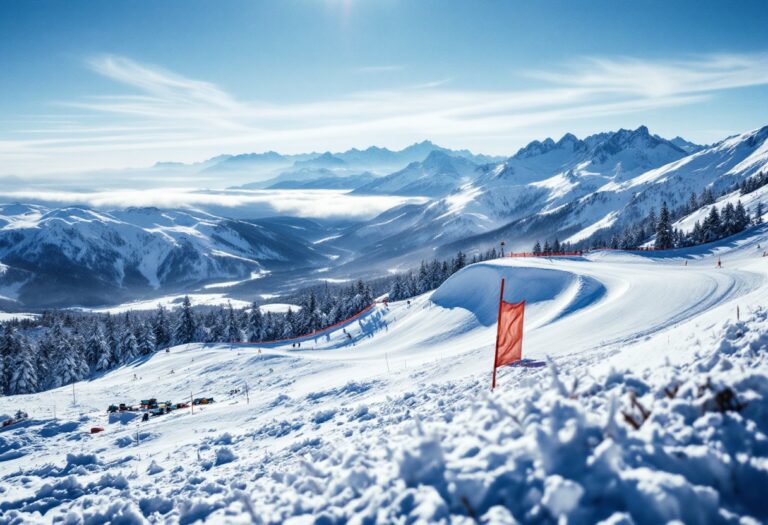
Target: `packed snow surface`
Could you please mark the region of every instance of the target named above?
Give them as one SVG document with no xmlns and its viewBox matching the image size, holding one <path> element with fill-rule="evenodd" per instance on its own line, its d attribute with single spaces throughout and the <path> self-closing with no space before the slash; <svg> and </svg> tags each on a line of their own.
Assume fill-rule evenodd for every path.
<svg viewBox="0 0 768 525">
<path fill-rule="evenodd" d="M 211 521 L 217 523 L 667 523 L 760 523 L 768 519 L 768 318 L 768 258 L 762 257 L 768 228 L 761 227 L 713 245 L 660 253 L 600 252 L 584 257 L 495 260 L 466 267 L 433 292 L 410 301 L 377 306 L 359 320 L 304 341 L 300 349 L 290 345 L 192 345 L 175 347 L 85 382 L 38 394 L 0 398 L 0 415 L 26 410 L 31 418 L 0 431 L 0 522 L 126 523 Z M 508 301 L 527 300 L 523 365 L 501 369 L 497 391 L 489 392 L 499 281 L 505 277 Z M 144 423 L 131 415 L 107 418 L 107 405 L 152 397 L 177 402 L 203 396 L 216 398 L 214 404 L 155 417 Z M 93 426 L 104 427 L 104 433 L 88 434 Z"/>
</svg>

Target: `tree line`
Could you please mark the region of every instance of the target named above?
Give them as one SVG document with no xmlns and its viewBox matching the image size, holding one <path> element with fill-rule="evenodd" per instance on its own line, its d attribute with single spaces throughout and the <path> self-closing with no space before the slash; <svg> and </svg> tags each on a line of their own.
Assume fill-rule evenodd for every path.
<svg viewBox="0 0 768 525">
<path fill-rule="evenodd" d="M 533 248 L 534 253 L 545 253 L 607 248 L 630 250 L 641 249 L 651 243 L 652 249 L 668 249 L 694 246 L 715 241 L 739 233 L 751 226 L 762 223 L 763 208 L 762 203 L 757 203 L 752 214 L 744 207 L 740 200 L 735 204 L 729 202 L 719 207 L 715 205 L 716 199 L 711 189 L 705 188 L 698 196 L 693 192 L 684 204 L 672 211 L 664 201 L 658 211 L 652 208 L 646 217 L 619 230 L 613 229 L 598 233 L 580 242 L 559 244 L 556 238 L 549 251 L 549 243 L 545 242 L 544 248 L 537 240 Z M 710 205 L 709 212 L 703 220 L 697 220 L 691 230 L 686 232 L 674 227 L 675 221 Z M 764 178 L 768 181 L 768 176 L 762 174 L 745 181 L 745 188 L 752 188 Z M 738 190 L 739 185 L 732 190 Z"/>
</svg>

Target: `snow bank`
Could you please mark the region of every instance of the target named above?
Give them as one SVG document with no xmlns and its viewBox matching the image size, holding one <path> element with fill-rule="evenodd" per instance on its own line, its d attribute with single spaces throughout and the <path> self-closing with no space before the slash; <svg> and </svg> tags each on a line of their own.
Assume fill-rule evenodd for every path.
<svg viewBox="0 0 768 525">
<path fill-rule="evenodd" d="M 572 311 L 597 301 L 605 292 L 604 286 L 592 278 L 560 269 L 537 268 L 480 263 L 466 267 L 452 276 L 432 294 L 431 301 L 444 308 L 462 308 L 471 311 L 482 325 L 489 326 L 496 322 L 501 279 L 505 279 L 505 301 L 516 303 L 525 299 L 527 307 L 533 307 L 540 303 L 553 303 L 556 311 L 547 312 L 548 317 L 553 317 L 565 310 Z"/>
</svg>

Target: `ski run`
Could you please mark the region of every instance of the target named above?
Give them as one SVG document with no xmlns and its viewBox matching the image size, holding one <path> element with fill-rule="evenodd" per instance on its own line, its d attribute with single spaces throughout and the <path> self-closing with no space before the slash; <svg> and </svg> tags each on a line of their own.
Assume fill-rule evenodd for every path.
<svg viewBox="0 0 768 525">
<path fill-rule="evenodd" d="M 37 394 L 0 397 L 0 420 L 23 410 L 30 416 L 0 430 L 0 523 L 193 523 L 336 524 L 495 523 L 653 524 L 669 522 L 755 524 L 768 520 L 768 262 L 768 227 L 763 225 L 712 244 L 659 252 L 597 251 L 581 257 L 502 258 L 466 266 L 436 290 L 411 300 L 379 304 L 350 324 L 303 341 L 302 345 L 178 345 L 82 382 Z M 526 300 L 523 365 L 501 368 L 496 391 L 489 391 L 500 278 L 506 278 L 506 301 Z M 180 403 L 203 397 L 216 400 L 141 421 L 140 412 L 107 413 L 108 405 L 154 398 Z"/>
</svg>

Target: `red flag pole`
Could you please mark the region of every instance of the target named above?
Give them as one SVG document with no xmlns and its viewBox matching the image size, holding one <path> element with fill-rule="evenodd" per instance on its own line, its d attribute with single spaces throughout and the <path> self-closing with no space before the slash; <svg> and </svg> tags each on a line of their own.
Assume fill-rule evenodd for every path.
<svg viewBox="0 0 768 525">
<path fill-rule="evenodd" d="M 496 344 L 493 367 L 492 382 L 492 390 L 495 389 L 496 383 L 496 366 L 498 359 L 498 353 L 500 333 L 501 328 L 500 323 L 504 293 L 505 283 L 505 279 L 502 277 L 501 284 L 498 313 L 497 320 L 497 333 Z"/>
</svg>

